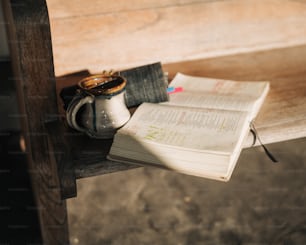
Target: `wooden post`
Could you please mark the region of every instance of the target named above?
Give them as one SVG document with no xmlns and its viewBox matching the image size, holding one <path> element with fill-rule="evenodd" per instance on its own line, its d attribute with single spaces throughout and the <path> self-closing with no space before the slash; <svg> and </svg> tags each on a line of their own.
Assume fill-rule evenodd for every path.
<svg viewBox="0 0 306 245">
<path fill-rule="evenodd" d="M 19 102 L 20 114 L 22 129 L 26 142 L 26 149 L 34 194 L 37 206 L 37 211 L 39 215 L 42 236 L 44 244 L 69 244 L 67 217 L 66 202 L 61 200 L 60 189 L 57 167 L 54 156 L 55 152 L 51 152 L 48 142 L 48 135 L 45 126 L 45 122 L 57 116 L 58 110 L 56 98 L 56 88 L 54 72 L 50 28 L 47 8 L 45 0 L 3 0 L 3 4 L 7 27 L 16 88 Z"/>
</svg>

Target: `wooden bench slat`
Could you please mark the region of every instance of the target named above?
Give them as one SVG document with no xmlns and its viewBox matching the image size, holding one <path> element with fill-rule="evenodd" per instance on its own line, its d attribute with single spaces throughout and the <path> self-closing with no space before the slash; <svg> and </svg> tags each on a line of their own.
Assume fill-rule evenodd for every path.
<svg viewBox="0 0 306 245">
<path fill-rule="evenodd" d="M 28 166 L 28 172 L 30 175 L 36 207 L 32 207 L 37 210 L 40 226 L 40 230 L 44 244 L 69 244 L 68 225 L 66 207 L 66 202 L 60 199 L 60 186 L 58 175 L 57 163 L 55 160 L 55 153 L 51 150 L 44 122 L 57 116 L 56 85 L 53 66 L 51 38 L 49 21 L 47 13 L 47 8 L 45 0 L 8 0 L 2 1 L 8 33 L 8 41 L 10 48 L 16 93 L 19 107 L 19 115 L 21 126 L 21 130 L 25 140 L 25 144 Z"/>
<path fill-rule="evenodd" d="M 75 14 L 65 18 L 58 18 L 56 13 L 67 10 L 64 5 L 52 5 L 52 0 L 49 0 L 49 7 L 55 67 L 55 72 L 58 76 L 88 68 L 93 74 L 105 69 L 122 69 L 160 61 L 164 64 L 240 53 L 251 52 L 295 45 L 306 44 L 306 5 L 298 1 L 284 1 L 268 0 L 264 2 L 253 0 L 241 0 L 204 2 L 199 1 L 176 5 L 170 4 L 161 8 L 157 7 L 160 1 L 152 8 L 132 9 L 118 12 L 103 12 L 103 8 L 96 7 L 97 11 Z M 101 1 L 106 7 L 110 1 Z"/>
<path fill-rule="evenodd" d="M 179 0 L 181 1 L 173 0 L 145 0 L 147 1 L 131 0 L 128 1 L 124 0 L 111 1 L 103 0 L 91 0 L 90 3 L 83 1 L 78 0 L 66 1 L 64 2 L 60 0 L 48 0 L 48 7 L 52 12 L 53 18 L 73 18 L 83 16 L 89 16 L 122 12 L 128 12 L 147 9 L 153 9 L 166 8 L 170 6 L 184 6 L 184 5 L 208 2 L 211 2 L 211 0 Z"/>
</svg>

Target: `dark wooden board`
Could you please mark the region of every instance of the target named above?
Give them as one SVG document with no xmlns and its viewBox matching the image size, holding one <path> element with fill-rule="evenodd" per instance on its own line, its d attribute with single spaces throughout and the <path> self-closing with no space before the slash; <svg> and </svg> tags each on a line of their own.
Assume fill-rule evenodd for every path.
<svg viewBox="0 0 306 245">
<path fill-rule="evenodd" d="M 57 170 L 57 164 L 49 147 L 48 136 L 44 122 L 52 119 L 58 117 L 52 50 L 50 30 L 47 7 L 44 0 L 7 0 L 2 2 L 5 15 L 5 24 L 8 31 L 8 39 L 10 46 L 14 77 L 20 112 L 19 116 L 22 128 L 22 133 L 25 139 L 29 171 L 31 178 L 37 210 L 39 218 L 42 237 L 44 244 L 68 244 L 69 240 L 66 205 L 66 202 L 61 199 L 60 192 L 60 185 Z"/>
</svg>

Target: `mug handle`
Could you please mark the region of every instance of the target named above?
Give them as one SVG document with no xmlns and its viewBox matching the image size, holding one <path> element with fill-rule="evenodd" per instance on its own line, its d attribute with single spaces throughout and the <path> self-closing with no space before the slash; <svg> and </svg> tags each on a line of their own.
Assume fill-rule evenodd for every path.
<svg viewBox="0 0 306 245">
<path fill-rule="evenodd" d="M 69 126 L 77 130 L 82 132 L 86 132 L 87 130 L 86 128 L 82 127 L 77 123 L 76 116 L 78 112 L 82 106 L 88 103 L 93 103 L 94 101 L 94 97 L 88 95 L 84 97 L 84 95 L 82 94 L 78 94 L 80 95 L 75 96 L 72 100 L 68 106 L 66 113 L 66 115 L 67 121 Z"/>
</svg>

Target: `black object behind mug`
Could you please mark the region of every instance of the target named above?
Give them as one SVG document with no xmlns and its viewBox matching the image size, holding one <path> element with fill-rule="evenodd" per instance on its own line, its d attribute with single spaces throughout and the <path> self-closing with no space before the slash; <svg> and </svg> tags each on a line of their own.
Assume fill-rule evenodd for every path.
<svg viewBox="0 0 306 245">
<path fill-rule="evenodd" d="M 134 107 L 139 105 L 144 102 L 148 102 L 155 103 L 162 102 L 170 100 L 167 93 L 167 80 L 162 69 L 161 63 L 159 62 L 134 68 L 123 71 L 120 72 L 120 75 L 126 78 L 127 81 L 125 98 L 127 107 Z"/>
<path fill-rule="evenodd" d="M 125 70 L 119 72 L 119 74 L 127 80 L 125 97 L 125 101 L 128 108 L 135 107 L 139 105 L 144 102 L 148 102 L 155 103 L 162 102 L 170 100 L 167 93 L 167 80 L 162 69 L 162 66 L 160 62 L 150 64 Z M 76 85 L 69 86 L 62 89 L 60 95 L 64 105 L 64 109 L 67 110 L 68 105 L 76 94 L 78 89 L 79 88 L 77 84 L 80 81 L 76 81 Z"/>
</svg>

